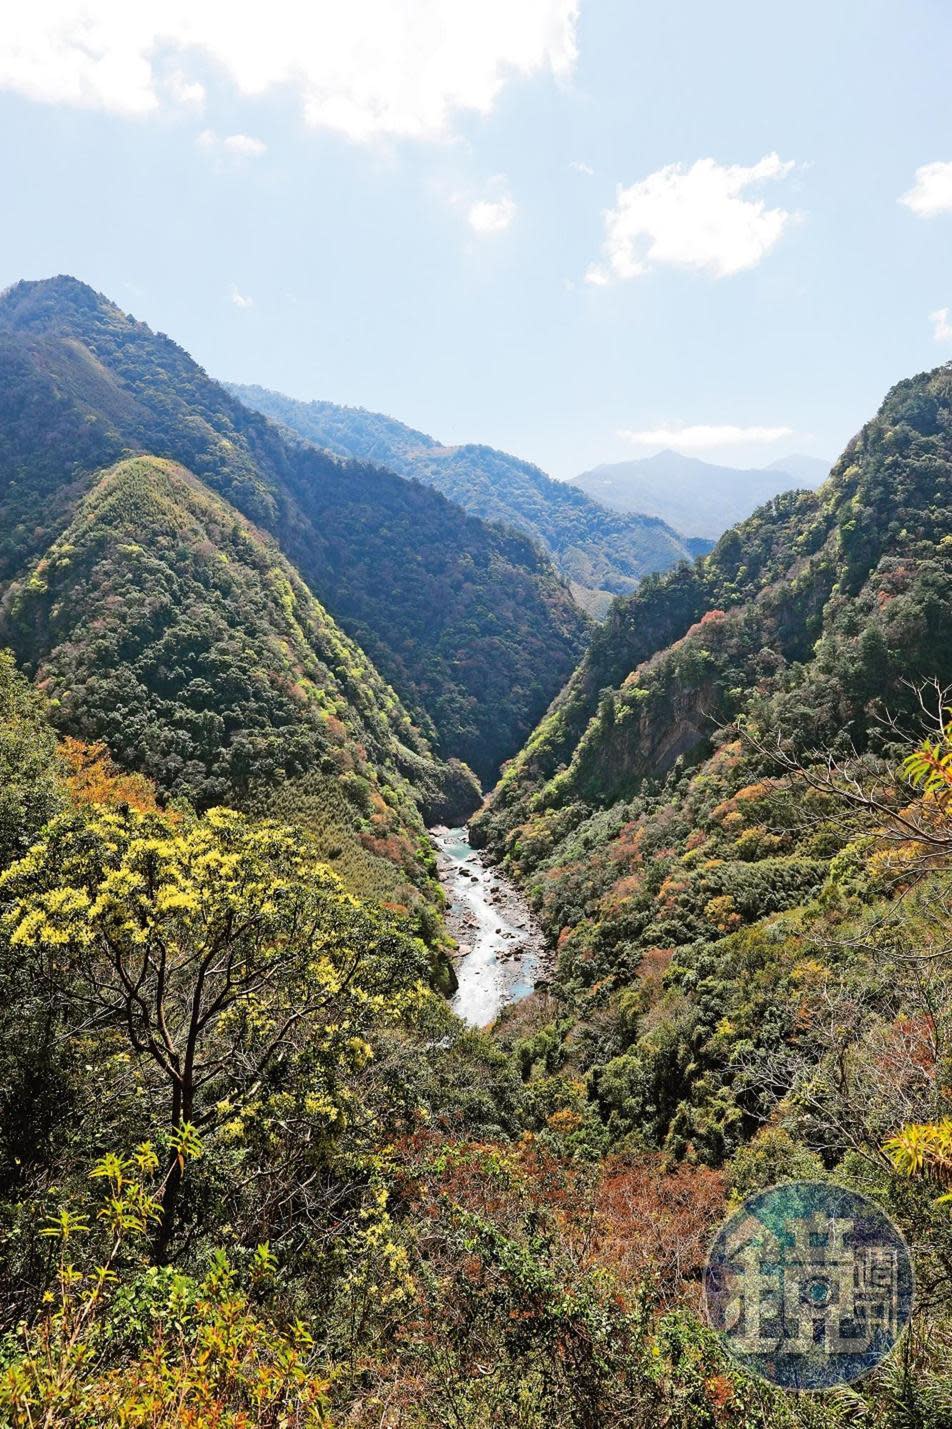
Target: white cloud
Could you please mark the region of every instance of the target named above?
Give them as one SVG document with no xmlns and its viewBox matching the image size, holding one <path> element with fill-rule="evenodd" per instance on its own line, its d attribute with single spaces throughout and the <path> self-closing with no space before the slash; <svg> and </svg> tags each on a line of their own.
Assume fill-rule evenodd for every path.
<svg viewBox="0 0 952 1429">
<path fill-rule="evenodd" d="M 629 187 L 618 186 L 615 207 L 605 212 L 604 262 L 590 266 L 585 280 L 596 285 L 640 276 L 659 264 L 705 271 L 719 278 L 756 266 L 775 245 L 795 215 L 781 208 L 768 208 L 762 199 L 743 197 L 747 189 L 768 180 L 783 178 L 795 167 L 772 152 L 751 166 L 721 165 L 711 158 L 698 160 L 689 169 L 679 164 L 668 165 Z"/>
<path fill-rule="evenodd" d="M 241 133 L 220 137 L 212 129 L 205 129 L 196 137 L 196 145 L 213 153 L 223 153 L 238 158 L 252 158 L 262 156 L 266 151 L 267 147 L 263 140 Z"/>
<path fill-rule="evenodd" d="M 167 101 L 194 103 L 196 96 L 176 98 L 174 86 L 161 83 L 164 59 L 204 56 L 245 96 L 258 96 L 280 85 L 297 92 L 307 122 L 363 142 L 381 136 L 435 139 L 447 134 L 455 111 L 489 113 L 502 86 L 513 76 L 569 75 L 575 65 L 578 0 L 453 0 L 416 0 L 410 5 L 387 0 L 311 0 L 271 0 L 267 8 L 231 0 L 36 0 L 23 4 L 0 5 L 0 86 L 41 101 L 102 109 L 126 116 L 148 115 Z"/>
<path fill-rule="evenodd" d="M 259 139 L 240 133 L 224 136 L 221 142 L 223 150 L 231 154 L 242 157 L 259 157 L 266 152 L 266 144 Z"/>
<path fill-rule="evenodd" d="M 580 174 L 587 176 L 592 176 L 595 172 L 594 168 L 587 162 L 578 160 L 574 160 L 569 163 L 569 168 Z"/>
<path fill-rule="evenodd" d="M 617 434 L 636 445 L 678 448 L 692 450 L 712 449 L 725 446 L 772 443 L 793 435 L 793 429 L 786 426 L 775 427 L 720 425 L 694 425 L 638 430 L 622 429 Z"/>
<path fill-rule="evenodd" d="M 242 294 L 239 290 L 236 285 L 233 284 L 230 295 L 230 299 L 231 303 L 240 309 L 248 309 L 254 306 L 254 300 L 249 296 Z"/>
<path fill-rule="evenodd" d="M 470 205 L 467 215 L 468 222 L 473 230 L 480 234 L 492 234 L 504 231 L 510 226 L 516 212 L 516 205 L 510 196 L 504 196 L 496 200 L 480 200 Z"/>
<path fill-rule="evenodd" d="M 940 213 L 952 211 L 952 162 L 939 162 L 923 165 L 916 170 L 914 186 L 898 200 L 920 217 L 932 217 Z"/>
<path fill-rule="evenodd" d="M 200 111 L 204 108 L 206 97 L 205 87 L 199 82 L 191 80 L 180 70 L 174 70 L 165 82 L 168 95 L 174 104 L 183 108 Z"/>
<path fill-rule="evenodd" d="M 935 341 L 940 343 L 952 341 L 952 321 L 950 321 L 950 310 L 947 306 L 936 310 L 928 316 L 933 326 L 933 336 Z"/>
</svg>

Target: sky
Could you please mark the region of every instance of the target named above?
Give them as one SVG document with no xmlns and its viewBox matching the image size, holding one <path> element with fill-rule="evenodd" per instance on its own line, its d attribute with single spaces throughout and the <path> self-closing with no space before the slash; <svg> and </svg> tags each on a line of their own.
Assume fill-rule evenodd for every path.
<svg viewBox="0 0 952 1429">
<path fill-rule="evenodd" d="M 0 285 L 69 271 L 183 345 L 214 376 L 385 412 L 450 443 L 481 441 L 534 461 L 557 477 L 670 447 L 723 464 L 762 466 L 796 450 L 833 459 L 897 380 L 952 359 L 952 7 L 947 0 L 802 0 L 784 7 L 757 0 L 443 0 L 271 0 L 267 6 L 229 0 L 33 0 L 0 8 L 0 157 L 8 206 L 0 232 Z"/>
</svg>

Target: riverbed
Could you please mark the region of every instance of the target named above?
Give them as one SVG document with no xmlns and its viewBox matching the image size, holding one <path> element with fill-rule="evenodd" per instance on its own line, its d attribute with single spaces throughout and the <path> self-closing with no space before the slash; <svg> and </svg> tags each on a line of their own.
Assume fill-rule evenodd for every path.
<svg viewBox="0 0 952 1429">
<path fill-rule="evenodd" d="M 544 972 L 544 937 L 523 895 L 505 875 L 486 862 L 481 852 L 471 847 L 466 827 L 437 827 L 429 832 L 436 849 L 440 878 L 448 898 L 446 924 L 460 947 L 454 963 L 459 986 L 451 1005 L 464 1022 L 483 1027 L 494 1021 L 502 1007 L 528 995 Z"/>
</svg>

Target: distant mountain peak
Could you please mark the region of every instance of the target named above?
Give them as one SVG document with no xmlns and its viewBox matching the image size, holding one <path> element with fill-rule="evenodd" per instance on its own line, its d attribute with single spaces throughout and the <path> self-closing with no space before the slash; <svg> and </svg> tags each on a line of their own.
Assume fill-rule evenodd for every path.
<svg viewBox="0 0 952 1429">
<path fill-rule="evenodd" d="M 46 320 L 54 316 L 62 317 L 65 306 L 92 312 L 106 312 L 125 317 L 122 311 L 114 302 L 85 282 L 69 274 L 62 274 L 39 280 L 19 280 L 0 292 L 0 311 L 8 321 L 12 319 L 19 320 L 16 325 L 47 326 Z"/>
<path fill-rule="evenodd" d="M 648 457 L 600 465 L 576 477 L 572 484 L 593 498 L 620 511 L 653 514 L 686 538 L 699 537 L 715 541 L 726 529 L 751 515 L 755 509 L 787 489 L 818 486 L 829 470 L 819 459 L 802 456 L 779 461 L 766 468 L 739 468 L 723 466 L 667 448 Z"/>
<path fill-rule="evenodd" d="M 770 463 L 766 470 L 785 472 L 797 479 L 802 486 L 814 487 L 822 483 L 829 474 L 832 463 L 824 459 L 801 453 L 792 453 L 787 456 L 778 458 Z"/>
</svg>

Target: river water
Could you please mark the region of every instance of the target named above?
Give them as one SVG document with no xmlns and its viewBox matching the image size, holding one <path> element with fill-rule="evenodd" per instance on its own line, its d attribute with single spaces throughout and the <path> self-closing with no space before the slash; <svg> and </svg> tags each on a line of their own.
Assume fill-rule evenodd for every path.
<svg viewBox="0 0 952 1429">
<path fill-rule="evenodd" d="M 544 939 L 523 895 L 507 877 L 486 862 L 480 851 L 472 849 L 466 828 L 437 827 L 429 832 L 436 849 L 440 878 L 448 898 L 446 923 L 460 948 L 454 964 L 459 985 L 451 1006 L 463 1020 L 477 1027 L 492 1023 L 503 1006 L 530 994 L 544 967 Z"/>
</svg>

